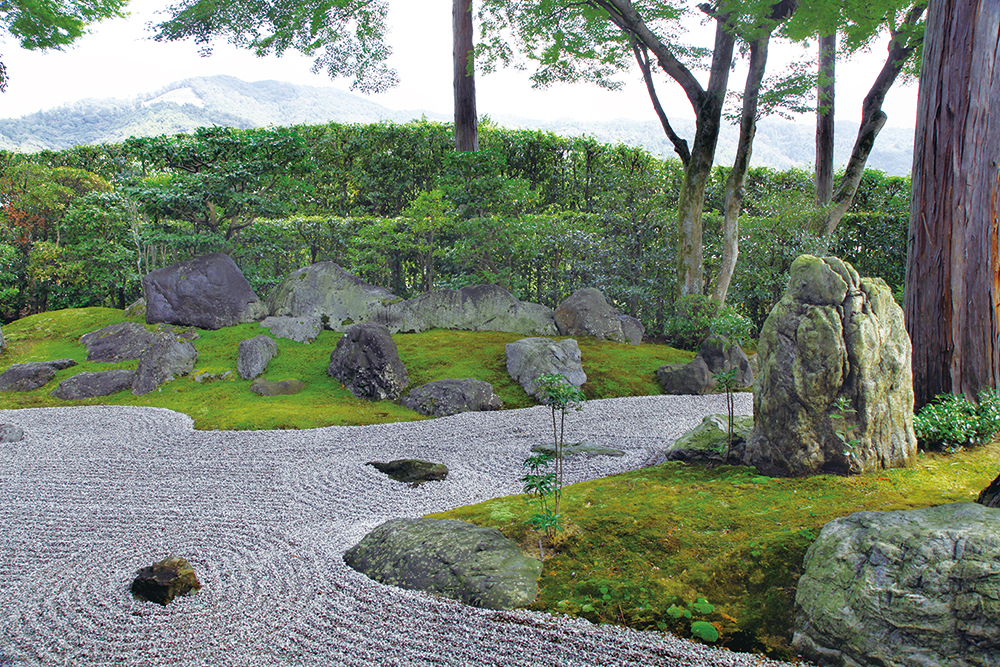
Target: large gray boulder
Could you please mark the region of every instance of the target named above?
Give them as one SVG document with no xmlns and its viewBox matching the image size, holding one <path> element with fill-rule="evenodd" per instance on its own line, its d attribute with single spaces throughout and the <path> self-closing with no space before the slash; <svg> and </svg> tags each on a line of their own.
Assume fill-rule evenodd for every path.
<svg viewBox="0 0 1000 667">
<path fill-rule="evenodd" d="M 154 390 L 161 384 L 191 372 L 197 359 L 197 352 L 193 344 L 189 341 L 178 338 L 173 332 L 153 332 L 153 339 L 140 358 L 132 388 L 133 395 L 142 395 Z"/>
<path fill-rule="evenodd" d="M 711 336 L 703 342 L 698 353 L 692 361 L 685 364 L 667 364 L 659 367 L 656 372 L 659 382 L 664 393 L 675 395 L 681 394 L 702 395 L 713 392 L 716 388 L 717 383 L 713 375 L 722 372 L 735 371 L 736 388 L 750 387 L 754 381 L 754 375 L 749 360 L 740 346 L 720 336 Z"/>
<path fill-rule="evenodd" d="M 271 360 L 278 354 L 278 347 L 276 341 L 267 335 L 260 335 L 253 338 L 240 341 L 238 346 L 237 365 L 237 371 L 243 380 L 252 380 L 262 374 Z"/>
<path fill-rule="evenodd" d="M 509 375 L 524 388 L 525 392 L 538 398 L 542 398 L 538 384 L 538 378 L 543 375 L 556 374 L 564 376 L 569 383 L 577 387 L 582 386 L 588 379 L 582 367 L 582 355 L 576 340 L 566 339 L 558 342 L 548 338 L 538 337 L 530 337 L 505 345 L 506 357 L 506 365 Z"/>
<path fill-rule="evenodd" d="M 268 329 L 272 336 L 289 339 L 302 343 L 310 343 L 316 339 L 323 330 L 322 317 L 313 315 L 309 316 L 304 315 L 295 317 L 289 316 L 270 316 L 261 321 L 261 326 Z"/>
<path fill-rule="evenodd" d="M 495 285 L 475 285 L 456 290 L 446 289 L 429 292 L 408 300 L 388 303 L 378 315 L 378 321 L 386 325 L 392 333 L 420 332 L 435 328 L 456 330 L 513 332 L 528 335 L 556 335 L 556 329 L 553 311 L 545 306 L 517 300 L 507 290 Z"/>
<path fill-rule="evenodd" d="M 106 326 L 101 329 L 83 335 L 80 339 L 81 344 L 87 349 L 87 361 L 110 362 L 120 362 L 128 360 L 139 359 L 155 338 L 154 333 L 150 332 L 141 324 L 129 322 L 123 322 Z"/>
<path fill-rule="evenodd" d="M 143 289 L 146 302 L 146 323 L 164 323 L 185 325 L 212 330 L 244 323 L 262 320 L 267 314 L 267 308 L 258 298 L 233 260 L 225 253 L 215 253 L 172 265 L 152 272 L 143 277 Z"/>
<path fill-rule="evenodd" d="M 20 363 L 12 365 L 0 375 L 0 392 L 22 392 L 31 391 L 47 384 L 55 375 L 57 371 L 68 368 L 78 363 L 72 359 L 62 359 L 53 361 Z"/>
<path fill-rule="evenodd" d="M 463 379 L 448 379 L 430 382 L 414 389 L 400 401 L 402 405 L 426 416 L 439 417 L 457 414 L 461 412 L 498 410 L 502 408 L 502 402 L 494 393 L 492 385 L 486 382 L 470 378 Z"/>
<path fill-rule="evenodd" d="M 118 369 L 106 370 L 108 371 L 90 372 L 82 372 L 60 382 L 50 395 L 63 400 L 76 400 L 88 398 L 106 396 L 132 387 L 136 374 L 136 370 Z"/>
<path fill-rule="evenodd" d="M 828 523 L 807 552 L 796 593 L 793 647 L 806 659 L 818 665 L 904 667 L 993 667 L 1000 663 L 1000 512 L 970 502 L 918 510 L 885 512 L 861 512 Z"/>
<path fill-rule="evenodd" d="M 348 327 L 331 355 L 328 374 L 342 382 L 355 396 L 368 400 L 395 400 L 409 383 L 408 372 L 398 356 L 398 350 L 387 328 L 374 322 L 365 322 Z"/>
<path fill-rule="evenodd" d="M 637 319 L 622 314 L 611 305 L 600 290 L 593 288 L 584 288 L 578 290 L 557 307 L 555 314 L 556 325 L 560 336 L 586 336 L 636 345 L 641 343 L 645 329 Z"/>
<path fill-rule="evenodd" d="M 851 266 L 836 258 L 804 255 L 793 261 L 786 291 L 765 322 L 758 345 L 759 375 L 755 381 L 754 400 L 755 430 L 747 444 L 745 461 L 771 477 L 826 473 L 847 474 L 907 465 L 918 449 L 913 429 L 913 398 L 910 343 L 904 326 L 903 313 L 882 279 L 860 278 Z M 842 419 L 834 402 L 842 396 L 853 413 Z M 846 447 L 837 430 L 848 435 L 847 440 L 858 440 L 854 447 Z"/>
<path fill-rule="evenodd" d="M 292 272 L 271 291 L 266 300 L 267 310 L 271 316 L 284 316 L 296 318 L 309 317 L 320 318 L 327 328 L 340 333 L 353 324 L 373 320 L 386 304 L 400 299 L 386 289 L 374 286 L 347 272 L 333 262 L 320 262 Z"/>
<path fill-rule="evenodd" d="M 395 519 L 383 523 L 345 553 L 344 560 L 351 567 L 379 582 L 407 589 L 419 590 L 451 598 L 470 605 L 490 609 L 509 609 L 530 604 L 537 595 L 537 580 L 542 568 L 542 562 L 523 555 L 517 545 L 493 528 L 485 528 L 454 520 L 418 519 Z"/>
</svg>

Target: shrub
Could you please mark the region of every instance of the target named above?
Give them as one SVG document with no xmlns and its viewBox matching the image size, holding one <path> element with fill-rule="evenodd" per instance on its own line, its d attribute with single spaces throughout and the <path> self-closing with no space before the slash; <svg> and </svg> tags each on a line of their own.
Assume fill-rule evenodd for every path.
<svg viewBox="0 0 1000 667">
<path fill-rule="evenodd" d="M 705 339 L 711 335 L 721 335 L 731 342 L 746 346 L 753 338 L 753 323 L 733 307 L 727 306 L 720 309 L 718 303 L 703 295 L 688 295 L 677 299 L 675 303 L 675 314 L 666 321 L 664 328 L 664 335 L 668 344 L 679 349 L 697 351 Z"/>
<path fill-rule="evenodd" d="M 914 427 L 920 446 L 925 449 L 956 449 L 965 446 L 977 446 L 990 441 L 1000 430 L 1000 399 L 993 389 L 985 389 L 978 394 L 978 404 L 967 399 L 963 395 L 949 394 L 938 395 L 933 402 L 923 407 L 914 417 Z"/>
</svg>

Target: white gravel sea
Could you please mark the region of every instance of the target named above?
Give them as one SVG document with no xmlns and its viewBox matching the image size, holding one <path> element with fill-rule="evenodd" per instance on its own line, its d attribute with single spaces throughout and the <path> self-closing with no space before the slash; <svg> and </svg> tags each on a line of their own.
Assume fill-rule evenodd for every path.
<svg viewBox="0 0 1000 667">
<path fill-rule="evenodd" d="M 344 565 L 341 555 L 371 529 L 392 517 L 415 517 L 520 491 L 521 464 L 532 445 L 551 439 L 548 408 L 465 414 L 423 422 L 292 431 L 194 431 L 190 417 L 164 409 L 97 406 L 0 411 L 0 422 L 22 427 L 25 440 L 0 445 L 0 665 L 270 666 L 275 665 L 468 665 L 525 666 L 628 665 L 701 666 L 780 665 L 760 657 L 714 649 L 658 633 L 645 633 L 537 613 L 488 611 L 375 583 Z M 667 443 L 711 413 L 724 411 L 724 395 L 700 397 L 660 396 L 593 401 L 567 417 L 567 437 L 625 449 L 627 456 L 571 460 L 566 469 L 568 483 L 642 467 Z M 203 585 L 201 592 L 164 607 L 134 600 L 127 589 L 137 570 L 171 554 L 190 560 Z M 447 480 L 413 488 L 387 478 L 365 462 L 413 457 L 443 462 L 451 469 Z M 751 414 L 751 396 L 737 395 L 737 412 Z"/>
</svg>

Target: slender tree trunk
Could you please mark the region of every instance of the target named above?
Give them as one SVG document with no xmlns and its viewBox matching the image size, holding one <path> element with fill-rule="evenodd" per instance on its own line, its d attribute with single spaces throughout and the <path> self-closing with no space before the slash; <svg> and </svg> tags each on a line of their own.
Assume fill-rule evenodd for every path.
<svg viewBox="0 0 1000 667">
<path fill-rule="evenodd" d="M 894 33 L 886 61 L 863 102 L 862 120 L 852 153 L 830 202 L 830 208 L 813 231 L 817 234 L 827 238 L 831 237 L 837 226 L 852 204 L 875 140 L 888 118 L 881 108 L 885 97 L 909 58 L 922 41 L 921 35 L 907 39 L 898 33 Z M 926 7 L 919 5 L 911 9 L 904 21 L 904 26 L 916 26 Z"/>
<path fill-rule="evenodd" d="M 767 61 L 770 33 L 750 43 L 750 64 L 744 90 L 739 140 L 734 164 L 726 183 L 724 205 L 723 240 L 723 251 L 721 265 L 713 287 L 712 297 L 720 306 L 724 305 L 738 257 L 738 223 L 745 192 L 745 181 L 752 153 L 752 146 L 755 135 L 759 95 Z"/>
<path fill-rule="evenodd" d="M 960 393 L 971 399 L 984 388 L 997 388 L 1000 375 L 1000 264 L 998 257 L 998 217 L 1000 213 L 1000 114 L 995 113 L 1000 94 L 1000 0 L 934 0 L 928 11 L 920 88 L 914 157 L 905 303 L 907 330 L 913 343 L 913 375 L 916 410 L 941 393 Z"/>
<path fill-rule="evenodd" d="M 454 67 L 455 145 L 457 151 L 478 151 L 478 140 L 475 83 L 474 74 L 472 0 L 453 0 L 453 24 L 454 38 L 453 49 Z"/>
<path fill-rule="evenodd" d="M 837 33 L 821 37 L 819 41 L 819 82 L 817 88 L 817 116 L 815 168 L 816 202 L 819 207 L 825 206 L 831 201 L 833 192 L 833 176 L 835 125 L 834 121 L 835 101 L 835 70 L 837 39 Z"/>
</svg>

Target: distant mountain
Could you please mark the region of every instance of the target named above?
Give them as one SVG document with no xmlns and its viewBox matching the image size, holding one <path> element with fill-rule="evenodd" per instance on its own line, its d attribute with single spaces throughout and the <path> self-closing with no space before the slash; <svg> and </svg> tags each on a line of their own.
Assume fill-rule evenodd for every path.
<svg viewBox="0 0 1000 667">
<path fill-rule="evenodd" d="M 384 121 L 404 122 L 421 117 L 448 122 L 449 116 L 432 112 L 392 110 L 371 101 L 331 87 L 312 87 L 273 81 L 248 83 L 229 75 L 186 79 L 133 100 L 110 99 L 89 99 L 13 119 L 0 119 L 0 149 L 30 152 L 45 149 L 57 150 L 81 144 L 119 142 L 131 136 L 146 136 L 186 132 L 200 126 L 223 125 L 244 128 L 274 125 L 310 124 L 330 122 L 365 123 Z M 567 120 L 543 121 L 499 114 L 492 119 L 505 127 L 539 129 L 566 136 L 589 135 L 600 141 L 640 146 L 659 156 L 674 156 L 673 149 L 657 122 L 622 119 L 600 122 Z M 768 119 L 759 122 L 752 163 L 783 170 L 793 166 L 808 167 L 814 159 L 813 127 L 782 120 Z M 869 165 L 893 175 L 909 174 L 912 158 L 913 129 L 884 128 L 877 140 Z M 840 121 L 836 133 L 836 162 L 842 167 L 850 153 L 858 124 Z M 737 129 L 728 125 L 720 138 L 717 163 L 730 164 L 736 151 Z M 680 120 L 675 124 L 679 135 L 690 137 L 693 133 L 693 121 Z"/>
</svg>

